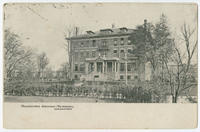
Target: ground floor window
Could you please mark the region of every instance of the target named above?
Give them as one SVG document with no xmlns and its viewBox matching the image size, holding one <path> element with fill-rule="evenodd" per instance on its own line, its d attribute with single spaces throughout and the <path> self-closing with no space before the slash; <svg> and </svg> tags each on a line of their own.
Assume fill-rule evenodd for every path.
<svg viewBox="0 0 200 132">
<path fill-rule="evenodd" d="M 78 79 L 78 75 L 74 75 L 74 78 L 77 79 Z"/>
<path fill-rule="evenodd" d="M 128 80 L 131 80 L 131 76 L 129 74 L 127 77 Z"/>
<path fill-rule="evenodd" d="M 86 65 L 82 64 L 80 66 L 80 71 L 84 72 L 85 70 L 85 66 Z"/>
<path fill-rule="evenodd" d="M 120 75 L 120 80 L 123 80 L 124 78 L 124 76 L 122 75 Z"/>
<path fill-rule="evenodd" d="M 103 63 L 101 62 L 97 62 L 97 72 L 103 72 Z"/>
</svg>

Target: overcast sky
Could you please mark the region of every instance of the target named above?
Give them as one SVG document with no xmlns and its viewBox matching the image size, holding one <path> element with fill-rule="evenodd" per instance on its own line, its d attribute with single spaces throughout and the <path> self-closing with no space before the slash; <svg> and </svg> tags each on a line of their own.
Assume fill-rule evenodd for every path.
<svg viewBox="0 0 200 132">
<path fill-rule="evenodd" d="M 67 61 L 66 52 L 63 45 L 67 42 L 64 37 L 64 33 L 67 27 L 72 26 L 79 26 L 83 31 L 90 30 L 95 31 L 104 28 L 111 28 L 111 24 L 115 24 L 115 27 L 124 27 L 133 28 L 139 24 L 143 24 L 144 19 L 154 23 L 159 20 L 161 13 L 166 14 L 170 27 L 172 31 L 179 30 L 181 25 L 185 22 L 193 26 L 197 23 L 197 16 L 196 5 L 186 4 L 141 4 L 115 4 L 110 4 L 14 4 L 5 6 L 5 21 L 4 26 L 10 29 L 21 37 L 23 44 L 32 48 L 38 52 L 46 52 L 46 53 L 50 60 L 50 65 L 53 69 L 57 69 L 62 63 Z"/>
</svg>

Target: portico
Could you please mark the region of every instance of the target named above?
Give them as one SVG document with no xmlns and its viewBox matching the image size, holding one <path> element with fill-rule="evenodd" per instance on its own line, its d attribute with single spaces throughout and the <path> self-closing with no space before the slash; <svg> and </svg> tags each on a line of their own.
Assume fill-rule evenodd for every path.
<svg viewBox="0 0 200 132">
<path fill-rule="evenodd" d="M 102 57 L 100 56 L 96 58 L 86 58 L 86 76 L 87 74 L 89 78 L 95 77 L 100 79 L 101 80 L 108 80 L 106 79 L 113 80 L 117 80 L 117 74 L 119 71 L 119 58 L 114 57 L 110 58 Z"/>
</svg>

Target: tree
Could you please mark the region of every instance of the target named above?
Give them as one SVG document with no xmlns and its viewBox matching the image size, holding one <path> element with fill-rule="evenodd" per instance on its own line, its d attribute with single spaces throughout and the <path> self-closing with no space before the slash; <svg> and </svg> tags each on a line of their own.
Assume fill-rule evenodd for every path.
<svg viewBox="0 0 200 132">
<path fill-rule="evenodd" d="M 68 78 L 69 71 L 70 71 L 69 67 L 69 63 L 65 62 L 66 63 L 61 64 L 61 66 L 59 70 L 63 72 L 63 75 L 65 79 Z"/>
<path fill-rule="evenodd" d="M 192 59 L 194 55 L 194 53 L 197 48 L 197 40 L 195 34 L 196 28 L 192 29 L 186 24 L 184 24 L 181 29 L 181 35 L 180 39 L 182 40 L 175 41 L 174 39 L 174 47 L 173 51 L 174 53 L 170 60 L 173 64 L 174 65 L 170 65 L 168 61 L 164 60 L 167 71 L 167 73 L 169 80 L 170 92 L 172 97 L 172 101 L 173 103 L 177 103 L 178 96 L 185 91 L 191 88 L 194 84 L 190 82 L 193 77 L 193 73 L 191 72 L 192 66 Z M 177 37 L 176 40 L 178 39 Z"/>
<path fill-rule="evenodd" d="M 38 70 L 38 76 L 43 78 L 44 71 L 46 67 L 49 63 L 49 61 L 48 57 L 47 57 L 45 52 L 44 52 L 40 54 L 39 54 L 37 58 Z"/>
<path fill-rule="evenodd" d="M 173 45 L 174 47 L 172 34 L 168 26 L 167 17 L 163 14 L 161 14 L 160 19 L 157 23 L 153 24 L 151 23 L 147 23 L 146 19 L 144 22 L 144 25 L 140 25 L 136 27 L 135 34 L 131 35 L 130 39 L 133 45 L 134 45 L 133 52 L 135 54 L 139 57 L 143 57 L 145 61 L 143 62 L 148 63 L 152 64 L 151 65 L 151 79 L 145 86 L 152 90 L 152 91 L 158 98 L 162 99 L 164 94 L 165 95 L 169 92 L 167 84 L 166 86 L 165 75 L 165 68 L 166 70 L 165 63 L 167 63 L 168 64 L 173 53 Z"/>
<path fill-rule="evenodd" d="M 20 37 L 16 34 L 12 32 L 8 29 L 7 29 L 3 32 L 5 33 L 4 38 L 4 58 L 5 64 L 4 62 L 5 68 L 5 79 L 12 80 L 15 72 L 21 72 L 23 69 L 25 73 L 25 71 L 30 70 L 30 64 L 32 64 L 33 63 L 32 58 L 33 53 L 31 49 L 28 49 L 22 46 L 22 42 L 20 41 Z"/>
<path fill-rule="evenodd" d="M 71 77 L 72 72 L 71 74 L 71 72 L 73 60 L 72 55 L 73 54 L 72 50 L 73 52 L 72 47 L 70 41 L 72 41 L 68 38 L 79 35 L 81 32 L 81 31 L 80 27 L 74 26 L 70 26 L 66 28 L 66 33 L 65 31 L 64 35 L 67 41 L 68 42 L 64 44 L 64 46 L 67 52 L 67 55 L 69 59 L 68 62 L 69 60 L 69 70 L 70 68 L 69 76 Z"/>
<path fill-rule="evenodd" d="M 159 21 L 155 24 L 149 23 L 145 20 L 144 25 L 140 25 L 136 27 L 135 33 L 132 34 L 129 39 L 130 39 L 134 47 L 133 48 L 133 53 L 137 56 L 144 56 L 146 61 L 151 63 L 153 77 L 157 77 L 155 75 L 156 71 L 162 62 L 162 54 L 170 54 L 171 42 L 172 44 L 171 34 L 167 25 L 167 17 L 163 14 L 162 14 Z"/>
</svg>

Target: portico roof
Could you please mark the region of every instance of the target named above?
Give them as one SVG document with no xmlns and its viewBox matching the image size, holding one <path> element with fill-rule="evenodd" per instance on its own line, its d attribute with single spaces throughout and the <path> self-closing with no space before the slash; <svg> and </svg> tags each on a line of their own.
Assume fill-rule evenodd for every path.
<svg viewBox="0 0 200 132">
<path fill-rule="evenodd" d="M 119 61 L 119 58 L 115 57 L 106 57 L 98 56 L 100 57 L 92 58 L 86 58 L 86 61 Z"/>
</svg>

